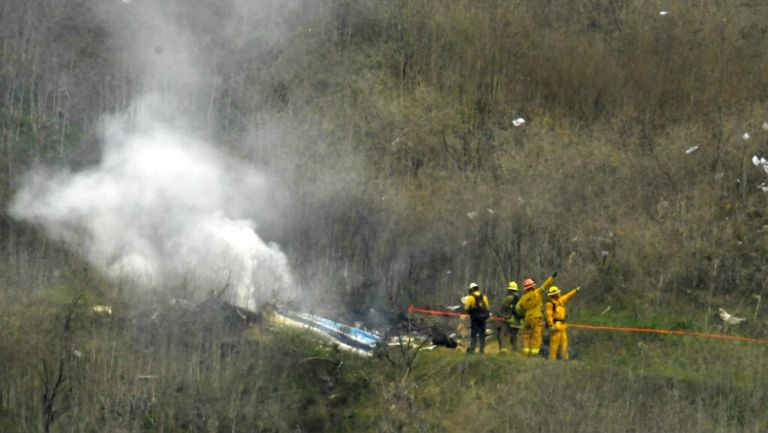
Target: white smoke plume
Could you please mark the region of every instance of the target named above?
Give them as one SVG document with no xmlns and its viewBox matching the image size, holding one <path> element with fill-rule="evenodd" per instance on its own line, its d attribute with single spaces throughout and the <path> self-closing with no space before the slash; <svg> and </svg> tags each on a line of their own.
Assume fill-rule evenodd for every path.
<svg viewBox="0 0 768 433">
<path fill-rule="evenodd" d="M 140 287 L 161 288 L 182 285 L 196 298 L 227 288 L 224 296 L 238 305 L 254 309 L 277 294 L 291 296 L 293 285 L 287 258 L 275 244 L 264 242 L 256 232 L 256 222 L 246 217 L 256 206 L 270 206 L 270 181 L 253 169 L 219 153 L 207 143 L 154 120 L 157 115 L 156 100 L 142 101 L 137 119 L 120 116 L 105 120 L 104 137 L 106 144 L 101 162 L 96 166 L 76 173 L 41 170 L 32 172 L 15 198 L 10 212 L 17 218 L 40 224 L 50 236 L 62 240 L 111 277 L 136 283 Z"/>
<path fill-rule="evenodd" d="M 130 73 L 137 97 L 124 113 L 102 118 L 103 157 L 98 165 L 76 172 L 40 168 L 29 173 L 11 205 L 10 213 L 17 218 L 42 226 L 49 236 L 62 241 L 112 278 L 146 289 L 182 289 L 185 296 L 198 300 L 213 291 L 240 306 L 255 309 L 265 301 L 296 297 L 287 257 L 276 244 L 266 242 L 257 234 L 259 217 L 265 208 L 276 207 L 275 185 L 251 166 L 228 156 L 200 137 L 206 126 L 199 123 L 200 114 L 210 110 L 217 90 L 218 69 L 234 63 L 241 47 L 273 47 L 287 36 L 288 22 L 301 4 L 299 0 L 167 0 L 95 1 L 91 3 L 109 34 L 114 57 L 122 59 L 123 68 Z"/>
</svg>

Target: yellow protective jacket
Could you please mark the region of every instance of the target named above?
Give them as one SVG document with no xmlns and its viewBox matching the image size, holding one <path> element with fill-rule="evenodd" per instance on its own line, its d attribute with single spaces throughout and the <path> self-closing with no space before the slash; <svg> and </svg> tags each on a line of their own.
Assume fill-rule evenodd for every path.
<svg viewBox="0 0 768 433">
<path fill-rule="evenodd" d="M 566 312 L 565 303 L 576 294 L 577 290 L 576 288 L 556 299 L 552 297 L 546 304 L 546 322 L 551 329 L 558 330 L 554 328 L 555 322 L 564 322 L 566 317 Z"/>
<path fill-rule="evenodd" d="M 474 290 L 470 295 L 465 298 L 464 310 L 468 312 L 475 307 L 475 296 L 480 296 L 481 292 L 478 290 Z M 486 295 L 482 295 L 482 301 L 486 309 L 490 310 L 490 304 Z"/>
<path fill-rule="evenodd" d="M 523 295 L 514 310 L 520 315 L 523 316 L 526 322 L 530 322 L 538 318 L 542 318 L 543 296 L 544 291 L 554 282 L 554 278 L 550 276 L 542 285 L 541 287 L 528 291 Z"/>
</svg>

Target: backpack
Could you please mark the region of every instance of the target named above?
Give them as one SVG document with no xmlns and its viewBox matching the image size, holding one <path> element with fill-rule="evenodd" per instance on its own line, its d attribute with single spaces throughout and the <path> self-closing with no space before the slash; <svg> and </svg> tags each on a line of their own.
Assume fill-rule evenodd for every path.
<svg viewBox="0 0 768 433">
<path fill-rule="evenodd" d="M 483 294 L 479 295 L 473 295 L 475 300 L 474 306 L 470 309 L 469 313 L 471 318 L 481 320 L 487 320 L 490 316 L 490 312 L 483 302 Z"/>
</svg>

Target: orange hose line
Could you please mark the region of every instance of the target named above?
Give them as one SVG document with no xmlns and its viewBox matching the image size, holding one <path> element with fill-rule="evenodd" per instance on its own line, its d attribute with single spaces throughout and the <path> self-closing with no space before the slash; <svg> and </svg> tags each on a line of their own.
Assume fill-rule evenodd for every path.
<svg viewBox="0 0 768 433">
<path fill-rule="evenodd" d="M 731 340 L 768 345 L 768 340 L 763 339 L 712 333 L 706 333 L 689 331 L 648 328 L 622 327 L 593 325 L 573 323 L 568 323 L 568 327 L 595 330 L 616 331 L 646 333 L 669 334 L 676 335 L 701 337 L 724 340 Z M 468 314 L 452 312 L 431 310 L 417 308 L 412 305 L 407 309 L 410 314 L 418 313 L 422 314 L 439 315 L 443 315 L 457 317 L 468 317 Z M 503 321 L 504 319 L 494 315 L 491 320 Z"/>
</svg>

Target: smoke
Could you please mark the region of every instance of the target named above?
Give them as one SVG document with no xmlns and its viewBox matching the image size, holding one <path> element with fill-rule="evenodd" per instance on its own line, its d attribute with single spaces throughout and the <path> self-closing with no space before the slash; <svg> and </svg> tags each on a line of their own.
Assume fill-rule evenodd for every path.
<svg viewBox="0 0 768 433">
<path fill-rule="evenodd" d="M 260 54 L 277 48 L 289 38 L 291 27 L 297 25 L 292 21 L 306 8 L 302 0 L 132 0 L 128 2 L 117 0 L 92 0 L 92 7 L 110 33 L 114 56 L 122 61 L 123 66 L 128 69 L 144 94 L 157 93 L 175 93 L 175 97 L 189 100 L 196 96 L 198 108 L 204 108 L 207 98 L 212 97 L 211 91 L 223 77 L 234 73 L 231 68 L 243 58 L 256 58 Z"/>
<path fill-rule="evenodd" d="M 27 175 L 9 210 L 15 218 L 40 225 L 51 238 L 59 239 L 113 279 L 144 289 L 179 289 L 195 300 L 214 292 L 243 307 L 254 309 L 278 296 L 285 299 L 296 295 L 287 257 L 276 244 L 264 241 L 258 234 L 258 218 L 265 208 L 276 206 L 275 182 L 245 163 L 226 155 L 201 137 L 195 114 L 207 110 L 198 94 L 216 80 L 215 63 L 227 62 L 224 54 L 207 61 L 202 54 L 216 44 L 236 46 L 254 19 L 271 23 L 280 22 L 267 8 L 275 8 L 281 2 L 244 2 L 134 0 L 130 2 L 98 2 L 94 5 L 138 84 L 141 94 L 123 114 L 105 116 L 101 122 L 102 158 L 97 165 L 78 172 L 40 167 Z M 274 32 L 264 38 L 266 45 L 274 45 L 279 38 Z M 285 4 L 278 9 L 285 14 Z"/>
<path fill-rule="evenodd" d="M 43 169 L 30 173 L 12 204 L 11 213 L 17 218 L 40 224 L 51 237 L 62 240 L 111 277 L 134 282 L 143 287 L 172 287 L 180 285 L 198 297 L 212 290 L 225 289 L 230 301 L 249 308 L 257 308 L 261 300 L 270 299 L 275 291 L 290 296 L 293 285 L 287 258 L 275 244 L 264 242 L 256 232 L 257 223 L 244 215 L 257 213 L 256 206 L 270 206 L 271 181 L 252 168 L 218 152 L 207 143 L 154 120 L 157 102 L 150 99 L 141 102 L 140 116 L 133 120 L 124 115 L 106 119 L 103 133 L 106 144 L 101 162 L 96 166 L 76 173 Z"/>
</svg>

